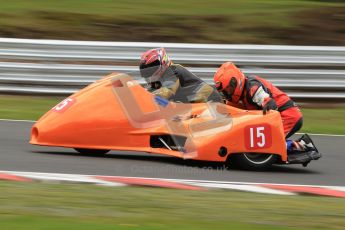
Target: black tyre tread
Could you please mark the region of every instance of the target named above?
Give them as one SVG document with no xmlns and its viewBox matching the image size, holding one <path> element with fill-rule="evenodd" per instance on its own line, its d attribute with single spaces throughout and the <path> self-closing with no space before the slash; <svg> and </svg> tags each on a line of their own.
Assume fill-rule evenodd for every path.
<svg viewBox="0 0 345 230">
<path fill-rule="evenodd" d="M 229 156 L 229 161 L 230 165 L 234 166 L 237 168 L 254 171 L 263 171 L 267 170 L 275 163 L 279 160 L 279 156 L 277 155 L 273 155 L 273 157 L 268 161 L 263 164 L 253 164 L 253 163 L 248 161 L 244 155 L 245 154 L 238 153 L 240 154 L 233 154 Z"/>
</svg>

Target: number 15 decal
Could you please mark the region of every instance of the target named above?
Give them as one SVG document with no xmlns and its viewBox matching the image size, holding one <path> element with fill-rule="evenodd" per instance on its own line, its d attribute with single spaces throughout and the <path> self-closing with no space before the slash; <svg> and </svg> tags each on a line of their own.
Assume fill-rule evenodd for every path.
<svg viewBox="0 0 345 230">
<path fill-rule="evenodd" d="M 258 125 L 246 126 L 244 130 L 245 132 L 245 144 L 246 148 L 250 150 L 255 149 L 269 148 L 272 144 L 272 136 L 271 129 L 270 125 L 266 124 L 260 124 Z"/>
</svg>

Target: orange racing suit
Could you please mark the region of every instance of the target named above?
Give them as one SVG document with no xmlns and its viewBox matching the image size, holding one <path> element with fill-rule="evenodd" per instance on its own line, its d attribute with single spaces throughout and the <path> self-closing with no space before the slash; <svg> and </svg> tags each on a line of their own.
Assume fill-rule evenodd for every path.
<svg viewBox="0 0 345 230">
<path fill-rule="evenodd" d="M 240 107 L 249 110 L 263 109 L 267 108 L 277 110 L 280 112 L 283 124 L 284 131 L 286 138 L 290 137 L 302 127 L 303 122 L 303 118 L 302 114 L 300 110 L 297 106 L 290 98 L 287 94 L 280 90 L 267 80 L 264 79 L 257 76 L 250 76 L 245 78 L 245 85 L 244 89 L 242 93 L 241 100 L 239 105 L 235 105 L 232 103 L 227 103 L 233 106 Z"/>
</svg>

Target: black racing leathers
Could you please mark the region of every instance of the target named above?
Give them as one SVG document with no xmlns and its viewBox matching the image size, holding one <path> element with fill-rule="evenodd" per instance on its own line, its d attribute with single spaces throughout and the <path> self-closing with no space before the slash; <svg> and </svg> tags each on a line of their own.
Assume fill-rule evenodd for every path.
<svg viewBox="0 0 345 230">
<path fill-rule="evenodd" d="M 153 83 L 148 90 L 156 95 L 172 101 L 177 101 L 185 103 L 195 103 L 212 101 L 217 102 L 222 102 L 222 98 L 215 88 L 209 85 L 205 82 L 182 66 L 176 64 L 172 64 L 164 73 L 164 74 L 160 79 L 160 84 Z M 157 84 L 160 87 L 152 87 Z"/>
</svg>

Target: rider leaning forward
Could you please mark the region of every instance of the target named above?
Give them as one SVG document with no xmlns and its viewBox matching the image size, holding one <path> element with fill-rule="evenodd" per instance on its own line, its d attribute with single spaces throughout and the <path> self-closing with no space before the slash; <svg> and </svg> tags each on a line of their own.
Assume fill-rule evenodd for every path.
<svg viewBox="0 0 345 230">
<path fill-rule="evenodd" d="M 158 48 L 149 50 L 142 54 L 139 66 L 142 78 L 143 76 L 149 85 L 148 90 L 157 96 L 161 97 L 168 100 L 189 103 L 195 103 L 212 101 L 217 102 L 221 102 L 222 100 L 220 94 L 212 87 L 181 65 L 172 63 L 164 48 Z"/>
<path fill-rule="evenodd" d="M 303 116 L 300 110 L 296 104 L 287 94 L 276 87 L 270 82 L 267 80 L 257 76 L 245 76 L 232 62 L 226 62 L 219 68 L 214 76 L 214 80 L 217 90 L 223 94 L 227 104 L 240 108 L 248 110 L 263 110 L 263 114 L 266 114 L 270 110 L 278 110 L 282 119 L 285 137 L 288 138 L 298 131 L 302 127 L 303 121 Z M 308 135 L 305 134 L 297 141 L 286 140 L 288 153 L 299 151 L 317 151 L 313 143 Z"/>
</svg>

